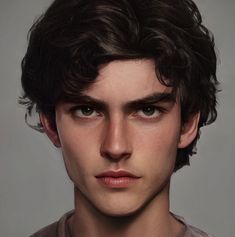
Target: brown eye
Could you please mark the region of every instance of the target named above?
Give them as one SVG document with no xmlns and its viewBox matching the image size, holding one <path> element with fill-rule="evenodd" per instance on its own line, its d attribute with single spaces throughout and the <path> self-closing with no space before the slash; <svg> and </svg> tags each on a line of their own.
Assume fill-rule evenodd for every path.
<svg viewBox="0 0 235 237">
<path fill-rule="evenodd" d="M 94 111 L 94 109 L 90 107 L 83 107 L 80 109 L 82 114 L 86 116 L 88 116 L 92 115 L 92 114 Z"/>
<path fill-rule="evenodd" d="M 149 107 L 144 107 L 142 110 L 145 115 L 148 116 L 152 116 L 155 112 L 156 110 L 154 106 L 147 106 Z"/>
<path fill-rule="evenodd" d="M 138 116 L 144 118 L 155 118 L 159 116 L 161 112 L 160 109 L 159 109 L 156 107 L 151 105 L 149 106 L 145 106 L 138 110 L 137 113 Z"/>
<path fill-rule="evenodd" d="M 89 106 L 78 106 L 74 108 L 73 111 L 74 115 L 80 118 L 93 118 L 99 116 L 99 114 L 93 107 Z"/>
</svg>

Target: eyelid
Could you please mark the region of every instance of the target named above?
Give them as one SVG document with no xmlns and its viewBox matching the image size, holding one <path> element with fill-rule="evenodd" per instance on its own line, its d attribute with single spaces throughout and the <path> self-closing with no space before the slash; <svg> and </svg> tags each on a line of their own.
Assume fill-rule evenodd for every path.
<svg viewBox="0 0 235 237">
<path fill-rule="evenodd" d="M 147 104 L 143 105 L 137 107 L 139 108 L 136 108 L 132 114 L 133 114 L 133 116 L 138 118 L 138 117 L 145 120 L 150 120 L 159 118 L 162 114 L 167 113 L 168 109 L 164 107 L 159 106 L 152 104 Z M 150 108 L 154 109 L 154 113 L 151 115 L 146 115 L 143 111 L 144 107 L 145 108 L 147 107 L 152 107 Z"/>
<path fill-rule="evenodd" d="M 129 110 L 137 111 L 147 107 L 152 107 L 160 111 L 161 112 L 167 112 L 168 110 L 166 106 L 161 105 L 154 103 L 143 103 L 145 104 L 141 104 L 133 106 L 133 108 L 129 108 Z"/>
<path fill-rule="evenodd" d="M 100 116 L 101 114 L 100 110 L 95 108 L 93 105 L 85 104 L 80 104 L 82 105 L 77 104 L 75 105 L 71 107 L 70 106 L 69 112 L 73 114 L 74 116 L 80 118 L 78 117 L 83 118 L 90 118 L 88 117 L 92 118 L 93 116 L 96 117 Z M 87 108 L 85 107 L 89 107 L 98 115 L 92 115 L 94 116 L 90 115 L 91 116 L 87 115 L 89 116 L 84 115 L 84 116 L 75 115 L 76 111 L 81 110 L 84 108 Z"/>
<path fill-rule="evenodd" d="M 126 108 L 125 107 L 123 112 L 124 112 L 128 114 L 135 114 L 139 111 L 146 107 L 153 107 L 161 113 L 165 113 L 168 111 L 169 111 L 168 105 L 158 105 L 163 103 L 142 103 L 140 104 L 131 105 Z M 80 103 L 82 104 L 77 104 L 73 105 L 69 108 L 69 112 L 73 113 L 77 110 L 81 109 L 85 107 L 91 107 L 97 114 L 101 115 L 102 114 L 106 114 L 107 116 L 108 111 L 101 106 L 97 105 L 95 105 L 92 103 Z"/>
<path fill-rule="evenodd" d="M 93 104 L 86 103 L 82 103 L 80 104 L 76 104 L 72 106 L 71 106 L 69 110 L 72 111 L 80 109 L 87 107 L 89 107 L 95 110 L 95 111 L 99 111 L 102 109 L 98 107 L 100 106 L 98 106 Z"/>
</svg>

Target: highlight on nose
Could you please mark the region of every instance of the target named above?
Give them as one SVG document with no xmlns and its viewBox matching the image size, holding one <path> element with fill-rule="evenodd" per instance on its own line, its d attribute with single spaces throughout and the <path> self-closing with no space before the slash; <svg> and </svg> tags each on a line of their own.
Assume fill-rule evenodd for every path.
<svg viewBox="0 0 235 237">
<path fill-rule="evenodd" d="M 126 159 L 130 157 L 131 155 L 131 150 L 128 137 L 128 132 L 126 128 L 123 123 L 124 122 L 118 121 L 112 123 L 110 122 L 106 129 L 104 133 L 104 135 L 100 150 L 101 156 L 105 158 L 115 160 L 117 161 L 121 159 Z"/>
</svg>

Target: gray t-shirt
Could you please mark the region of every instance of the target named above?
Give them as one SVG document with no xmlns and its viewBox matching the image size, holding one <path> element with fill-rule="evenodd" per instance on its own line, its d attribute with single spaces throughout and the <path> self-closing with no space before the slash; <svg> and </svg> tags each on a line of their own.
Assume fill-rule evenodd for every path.
<svg viewBox="0 0 235 237">
<path fill-rule="evenodd" d="M 62 216 L 59 221 L 56 222 L 50 225 L 45 227 L 34 234 L 29 237 L 71 237 L 69 230 L 68 223 L 69 216 L 70 217 L 73 213 L 73 211 L 70 211 Z M 175 216 L 176 220 L 177 219 L 182 223 L 186 226 L 185 227 L 183 231 L 179 236 L 180 237 L 215 237 L 213 236 L 208 234 L 197 228 L 187 224 L 182 217 L 172 214 Z"/>
</svg>

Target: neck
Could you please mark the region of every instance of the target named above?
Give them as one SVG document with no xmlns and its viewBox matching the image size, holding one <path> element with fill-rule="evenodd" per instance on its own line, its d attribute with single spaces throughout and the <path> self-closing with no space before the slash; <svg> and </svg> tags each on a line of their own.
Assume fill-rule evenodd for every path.
<svg viewBox="0 0 235 237">
<path fill-rule="evenodd" d="M 171 215 L 169 211 L 169 183 L 166 188 L 156 197 L 151 200 L 137 212 L 129 216 L 116 217 L 108 216 L 98 210 L 83 196 L 79 190 L 75 188 L 75 213 L 69 220 L 70 230 L 71 228 L 72 237 L 77 237 L 75 236 L 83 237 L 87 236 L 92 237 L 102 237 L 106 236 L 119 237 L 143 236 L 154 237 L 177 237 L 184 227 L 184 226 Z"/>
</svg>

